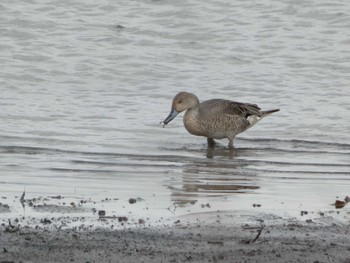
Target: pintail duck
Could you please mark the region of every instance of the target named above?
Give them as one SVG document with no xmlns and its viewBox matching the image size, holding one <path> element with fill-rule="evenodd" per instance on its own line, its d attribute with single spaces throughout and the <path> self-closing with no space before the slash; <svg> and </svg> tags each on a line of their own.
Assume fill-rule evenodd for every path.
<svg viewBox="0 0 350 263">
<path fill-rule="evenodd" d="M 229 141 L 229 148 L 233 148 L 233 140 L 236 135 L 243 132 L 251 127 L 263 118 L 280 110 L 278 109 L 263 111 L 255 104 L 237 102 L 223 99 L 212 99 L 200 103 L 198 98 L 194 94 L 186 92 L 180 92 L 174 97 L 170 114 L 166 118 L 162 123 L 164 123 L 163 127 L 171 121 L 181 112 L 186 111 L 183 120 L 184 126 L 188 132 L 194 135 L 207 137 L 208 147 L 214 147 L 215 143 L 214 139 L 220 139 L 227 138 Z"/>
</svg>

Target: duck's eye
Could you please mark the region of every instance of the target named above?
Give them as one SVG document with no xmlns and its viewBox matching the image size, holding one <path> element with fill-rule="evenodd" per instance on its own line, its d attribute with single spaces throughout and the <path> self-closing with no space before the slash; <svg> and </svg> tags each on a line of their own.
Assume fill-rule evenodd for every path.
<svg viewBox="0 0 350 263">
<path fill-rule="evenodd" d="M 179 104 L 183 103 L 182 102 L 182 100 L 178 101 Z"/>
</svg>

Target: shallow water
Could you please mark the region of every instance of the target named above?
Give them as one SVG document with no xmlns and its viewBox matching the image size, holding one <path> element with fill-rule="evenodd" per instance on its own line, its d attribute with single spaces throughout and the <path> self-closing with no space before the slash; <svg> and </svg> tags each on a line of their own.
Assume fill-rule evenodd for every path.
<svg viewBox="0 0 350 263">
<path fill-rule="evenodd" d="M 219 210 L 235 210 L 272 211 L 278 213 L 299 214 L 300 210 L 311 209 L 315 212 L 333 210 L 331 203 L 350 194 L 350 88 L 350 14 L 350 5 L 345 1 L 262 1 L 258 4 L 241 2 L 211 1 L 103 1 L 58 1 L 2 1 L 0 21 L 0 59 L 2 66 L 0 73 L 0 86 L 2 101 L 0 107 L 0 192 L 15 212 L 22 213 L 20 202 L 12 203 L 11 197 L 20 196 L 25 188 L 27 197 L 62 195 L 75 199 L 90 198 L 98 203 L 100 207 L 117 214 L 129 212 L 142 216 L 168 216 Z M 191 136 L 185 131 L 180 116 L 163 129 L 159 123 L 167 116 L 173 95 L 182 90 L 193 92 L 202 100 L 213 98 L 223 98 L 259 104 L 263 109 L 281 108 L 280 112 L 273 114 L 236 139 L 234 152 L 220 146 L 212 152 L 207 151 L 205 138 Z M 145 200 L 134 205 L 127 205 L 130 197 L 139 197 Z M 118 198 L 116 202 L 100 202 L 106 198 Z"/>
</svg>

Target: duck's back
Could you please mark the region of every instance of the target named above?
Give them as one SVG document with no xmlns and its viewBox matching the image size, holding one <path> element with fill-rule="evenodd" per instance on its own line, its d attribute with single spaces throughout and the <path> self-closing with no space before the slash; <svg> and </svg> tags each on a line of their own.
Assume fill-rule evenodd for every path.
<svg viewBox="0 0 350 263">
<path fill-rule="evenodd" d="M 201 116 L 205 118 L 210 118 L 214 116 L 218 117 L 224 115 L 230 115 L 239 117 L 246 118 L 251 115 L 261 116 L 262 114 L 259 107 L 255 104 L 244 103 L 227 100 L 221 99 L 211 99 L 200 103 L 199 111 Z"/>
</svg>

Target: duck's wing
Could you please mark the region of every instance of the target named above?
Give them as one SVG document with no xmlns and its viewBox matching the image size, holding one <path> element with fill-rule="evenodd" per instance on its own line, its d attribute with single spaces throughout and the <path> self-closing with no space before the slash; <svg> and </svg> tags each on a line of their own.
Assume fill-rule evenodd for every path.
<svg viewBox="0 0 350 263">
<path fill-rule="evenodd" d="M 251 115 L 255 115 L 260 117 L 262 114 L 261 109 L 255 104 L 237 102 L 228 100 L 218 99 L 210 99 L 212 100 L 205 101 L 200 104 L 201 111 L 204 112 L 201 114 L 224 114 L 242 117 L 246 118 Z"/>
</svg>

